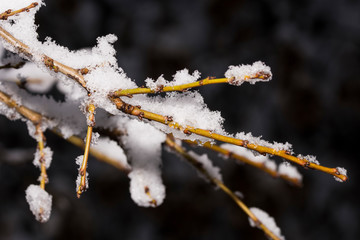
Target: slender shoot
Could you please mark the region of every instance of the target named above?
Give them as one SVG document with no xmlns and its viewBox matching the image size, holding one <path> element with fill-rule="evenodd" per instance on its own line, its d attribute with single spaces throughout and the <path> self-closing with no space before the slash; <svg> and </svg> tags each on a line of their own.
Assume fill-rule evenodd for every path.
<svg viewBox="0 0 360 240">
<path fill-rule="evenodd" d="M 21 9 L 17 10 L 14 11 L 10 9 L 6 11 L 5 12 L 0 14 L 0 20 L 7 20 L 8 18 L 8 17 L 24 12 L 29 12 L 30 9 L 35 7 L 39 5 L 37 4 L 39 3 L 35 2 L 26 7 Z"/>
<path fill-rule="evenodd" d="M 89 122 L 87 132 L 85 146 L 82 164 L 79 170 L 79 175 L 80 173 L 81 178 L 78 190 L 77 191 L 77 197 L 80 198 L 80 196 L 85 190 L 86 192 L 86 172 L 88 160 L 89 153 L 90 151 L 90 147 L 92 136 L 93 127 L 95 124 L 95 116 L 94 118 L 95 107 L 93 104 L 89 104 L 87 110 L 89 114 L 88 118 Z"/>
<path fill-rule="evenodd" d="M 184 158 L 194 167 L 200 172 L 212 183 L 218 187 L 232 199 L 248 216 L 250 218 L 261 228 L 268 237 L 275 240 L 279 240 L 279 237 L 272 232 L 256 217 L 242 200 L 240 200 L 238 196 L 221 181 L 218 179 L 211 176 L 203 166 L 200 162 L 189 154 L 186 150 L 175 142 L 172 136 L 168 135 L 166 139 L 166 144 L 172 149 L 179 154 Z"/>
<path fill-rule="evenodd" d="M 160 86 L 156 89 L 146 88 L 143 87 L 131 89 L 121 89 L 116 91 L 111 94 L 114 97 L 128 96 L 129 97 L 136 94 L 151 94 L 163 92 L 170 92 L 177 91 L 182 92 L 187 90 L 191 88 L 204 86 L 206 85 L 224 83 L 230 83 L 234 80 L 231 78 L 219 78 L 207 77 L 207 78 L 191 83 L 177 85 L 171 86 Z M 259 73 L 249 76 L 244 76 L 244 80 L 259 79 L 266 79 L 270 77 L 268 74 L 264 74 L 263 72 L 259 72 Z"/>
<path fill-rule="evenodd" d="M 39 160 L 41 165 L 40 166 L 41 171 L 40 180 L 40 187 L 45 190 L 45 185 L 48 181 L 48 177 L 47 175 L 45 161 L 44 146 L 45 138 L 43 133 L 39 124 L 36 127 L 36 132 L 38 136 L 38 147 L 40 155 L 40 159 Z"/>
</svg>

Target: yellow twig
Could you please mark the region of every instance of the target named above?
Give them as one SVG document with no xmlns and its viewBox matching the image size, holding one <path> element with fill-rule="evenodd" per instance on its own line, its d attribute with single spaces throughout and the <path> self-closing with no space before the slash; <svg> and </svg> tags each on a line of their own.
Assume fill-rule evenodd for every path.
<svg viewBox="0 0 360 240">
<path fill-rule="evenodd" d="M 45 185 L 48 181 L 48 178 L 46 170 L 45 160 L 45 156 L 43 151 L 44 149 L 44 140 L 45 138 L 41 129 L 41 127 L 39 123 L 37 126 L 36 124 L 36 132 L 38 136 L 38 147 L 40 155 L 39 161 L 41 165 L 40 166 L 41 171 L 40 186 L 43 189 L 45 189 Z"/>
<path fill-rule="evenodd" d="M 150 203 L 154 205 L 152 206 L 155 206 L 156 208 L 157 204 L 157 203 L 156 199 L 153 198 L 150 192 L 150 190 L 148 186 L 145 187 L 145 192 L 147 196 L 151 199 Z"/>
<path fill-rule="evenodd" d="M 191 88 L 203 86 L 213 84 L 226 83 L 230 83 L 234 80 L 231 78 L 215 78 L 210 77 L 191 83 L 183 84 L 172 86 L 160 86 L 156 89 L 147 88 L 139 87 L 141 88 L 127 89 L 121 89 L 116 91 L 111 94 L 114 97 L 129 96 L 137 94 L 145 94 L 154 93 L 165 92 L 180 91 L 184 91 Z M 260 72 L 250 76 L 244 76 L 244 80 L 257 79 L 266 79 L 270 77 L 270 75 Z"/>
<path fill-rule="evenodd" d="M 268 147 L 262 146 L 252 143 L 250 143 L 246 140 L 238 139 L 214 133 L 211 131 L 193 127 L 191 126 L 183 126 L 178 123 L 173 121 L 169 121 L 169 117 L 147 111 L 135 106 L 126 103 L 119 98 L 113 97 L 109 97 L 117 107 L 117 108 L 125 113 L 133 115 L 138 117 L 141 119 L 143 118 L 151 120 L 167 125 L 172 128 L 182 131 L 186 134 L 194 134 L 212 139 L 231 144 L 236 145 L 247 148 L 253 150 L 262 154 L 266 154 L 275 155 L 307 168 L 318 170 L 329 174 L 339 178 L 343 181 L 348 180 L 347 176 L 340 174 L 336 168 L 330 168 L 315 164 L 307 160 L 296 157 L 292 155 L 285 150 L 278 150 Z"/>
<path fill-rule="evenodd" d="M 0 101 L 6 104 L 8 107 L 13 108 L 20 114 L 24 117 L 32 122 L 35 126 L 41 123 L 42 119 L 42 115 L 25 107 L 21 105 L 19 105 L 13 100 L 12 100 L 10 96 L 5 93 L 1 91 L 0 92 Z"/>
<path fill-rule="evenodd" d="M 172 137 L 168 135 L 166 139 L 166 144 L 171 148 L 181 155 L 183 157 L 190 163 L 200 172 L 211 182 L 215 185 L 219 187 L 222 191 L 232 198 L 232 199 L 248 216 L 250 218 L 263 230 L 266 235 L 272 239 L 276 240 L 280 239 L 266 227 L 251 211 L 246 205 L 243 201 L 241 201 L 237 195 L 231 190 L 221 181 L 218 179 L 211 176 L 201 163 L 200 163 L 194 158 L 183 148 L 180 145 L 176 144 Z"/>
<path fill-rule="evenodd" d="M 292 184 L 301 188 L 302 184 L 297 178 L 291 178 L 285 175 L 281 175 L 276 171 L 272 169 L 267 167 L 264 163 L 251 161 L 251 160 L 246 157 L 236 154 L 231 151 L 221 147 L 215 144 L 213 144 L 209 142 L 206 142 L 201 145 L 202 146 L 216 152 L 217 152 L 223 155 L 224 156 L 235 159 L 240 162 L 250 165 L 263 171 L 276 178 L 280 177 Z M 192 145 L 199 145 L 194 141 L 186 140 L 185 142 Z"/>
<path fill-rule="evenodd" d="M 240 146 L 265 154 L 275 155 L 307 168 L 314 169 L 327 173 L 336 177 L 343 181 L 348 180 L 347 176 L 340 174 L 336 168 L 329 168 L 315 164 L 305 159 L 303 159 L 293 156 L 284 150 L 277 150 L 272 148 L 256 145 L 258 144 L 248 143 L 248 141 L 225 136 L 211 132 L 211 131 L 193 127 L 191 126 L 182 126 L 178 123 L 169 120 L 169 116 L 165 116 L 143 110 L 138 107 L 127 104 L 118 97 L 114 97 L 114 92 L 109 93 L 109 99 L 115 104 L 117 108 L 125 113 L 137 116 L 141 119 L 143 118 L 159 122 L 175 129 L 180 130 L 187 134 L 191 134 L 191 133 L 210 138 L 216 140 Z M 80 71 L 60 63 L 43 54 L 42 58 L 45 65 L 55 72 L 60 72 L 79 83 L 82 87 L 88 91 L 84 77 Z M 32 53 L 27 45 L 24 44 L 2 28 L 0 26 L 0 36 L 6 41 L 17 48 L 19 52 L 21 52 L 31 58 L 33 57 Z"/>
<path fill-rule="evenodd" d="M 95 107 L 93 104 L 89 104 L 87 110 L 89 114 L 88 119 L 89 117 L 89 123 L 87 131 L 85 147 L 84 151 L 83 160 L 80 168 L 79 171 L 81 178 L 78 190 L 77 191 L 77 197 L 80 198 L 80 196 L 85 190 L 86 192 L 86 172 L 88 159 L 92 137 L 92 133 L 93 127 L 95 124 L 94 115 Z"/>
<path fill-rule="evenodd" d="M 22 12 L 29 12 L 30 9 L 35 7 L 39 4 L 36 2 L 33 3 L 26 7 L 15 11 L 13 11 L 10 9 L 6 11 L 5 12 L 0 14 L 0 20 L 7 20 L 8 17 L 15 15 Z"/>
<path fill-rule="evenodd" d="M 215 84 L 222 83 L 226 83 L 230 80 L 226 78 L 222 78 L 214 79 L 208 77 L 208 78 L 198 81 L 192 83 L 184 84 L 173 86 L 167 86 L 163 87 L 159 86 L 159 88 L 154 90 L 155 89 L 146 88 L 142 88 L 128 89 L 118 90 L 113 93 L 113 97 L 128 96 L 138 94 L 143 94 L 154 93 L 163 92 L 178 91 L 182 91 L 186 90 L 190 88 L 199 87 L 205 85 Z"/>
<path fill-rule="evenodd" d="M 17 112 L 30 121 L 35 125 L 40 124 L 43 118 L 46 119 L 47 117 L 40 114 L 24 106 L 18 104 L 13 100 L 12 100 L 10 96 L 1 91 L 0 92 L 0 101 L 6 104 L 9 108 L 14 108 Z M 90 148 L 89 152 L 97 159 L 113 166 L 120 170 L 126 173 L 130 173 L 130 169 L 117 161 L 95 149 Z M 85 149 L 85 145 L 84 141 L 80 138 L 76 136 L 72 136 L 64 140 L 66 140 L 79 148 Z M 62 138 L 65 138 L 55 129 L 50 130 Z"/>
<path fill-rule="evenodd" d="M 100 161 L 104 162 L 128 174 L 131 170 L 129 167 L 123 165 L 117 161 L 111 158 L 97 150 L 91 147 L 90 148 L 89 153 L 93 156 Z M 76 136 L 71 136 L 65 140 L 80 148 L 85 149 L 85 145 L 84 141 L 80 138 Z M 58 132 L 54 130 L 52 130 L 53 132 L 62 138 L 64 137 Z"/>
</svg>

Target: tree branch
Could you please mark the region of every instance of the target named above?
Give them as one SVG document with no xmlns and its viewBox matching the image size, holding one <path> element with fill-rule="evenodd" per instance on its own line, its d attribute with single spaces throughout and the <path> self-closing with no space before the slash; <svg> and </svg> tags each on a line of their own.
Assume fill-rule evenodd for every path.
<svg viewBox="0 0 360 240">
<path fill-rule="evenodd" d="M 40 177 L 40 187 L 45 190 L 45 184 L 48 182 L 48 178 L 46 170 L 44 148 L 45 142 L 45 138 L 43 133 L 41 129 L 41 125 L 39 124 L 37 125 L 36 126 L 36 133 L 38 136 L 38 147 L 40 155 L 39 161 L 40 163 L 41 174 Z"/>
<path fill-rule="evenodd" d="M 26 7 L 15 11 L 13 11 L 10 9 L 6 11 L 5 12 L 0 14 L 0 20 L 7 20 L 8 18 L 9 17 L 15 15 L 19 13 L 25 12 L 29 12 L 30 9 L 35 7 L 38 6 L 38 3 L 35 2 Z"/>
<path fill-rule="evenodd" d="M 32 122 L 35 126 L 40 124 L 43 119 L 47 119 L 47 117 L 26 107 L 18 104 L 13 100 L 12 100 L 10 96 L 1 91 L 0 92 L 0 101 L 4 103 L 9 107 L 14 109 L 25 118 Z M 90 147 L 89 152 L 90 154 L 100 161 L 104 162 L 111 165 L 127 174 L 130 172 L 130 169 L 117 161 L 99 151 L 95 149 Z M 85 145 L 84 141 L 80 138 L 76 136 L 72 136 L 66 139 L 62 136 L 60 132 L 55 129 L 51 129 L 51 131 L 60 137 L 66 140 L 74 145 L 83 149 L 85 149 Z"/>
<path fill-rule="evenodd" d="M 18 63 L 13 65 L 9 63 L 5 65 L 1 66 L 0 65 L 0 70 L 3 69 L 7 69 L 11 68 L 14 69 L 18 69 L 24 66 L 25 64 L 25 62 L 20 62 Z"/>
<path fill-rule="evenodd" d="M 254 215 L 244 202 L 240 200 L 238 196 L 231 190 L 220 180 L 211 176 L 211 175 L 203 166 L 199 161 L 193 157 L 183 148 L 179 145 L 175 143 L 174 139 L 169 135 L 168 135 L 166 139 L 166 144 L 172 149 L 183 157 L 212 183 L 217 186 L 225 193 L 246 213 L 264 232 L 268 237 L 275 240 L 279 240 L 279 237 L 273 233 Z"/>
<path fill-rule="evenodd" d="M 296 178 L 291 178 L 285 175 L 280 175 L 277 171 L 270 168 L 265 165 L 264 162 L 255 162 L 244 156 L 239 155 L 217 145 L 209 142 L 205 142 L 202 146 L 211 150 L 219 153 L 227 157 L 232 158 L 240 162 L 250 165 L 267 173 L 271 176 L 275 178 L 281 177 L 283 179 L 296 186 L 301 187 L 302 183 Z M 199 144 L 194 141 L 186 140 L 185 142 L 192 145 L 197 145 Z"/>
<path fill-rule="evenodd" d="M 113 92 L 109 94 L 109 98 L 116 106 L 120 110 L 125 113 L 139 117 L 140 119 L 144 118 L 150 120 L 156 121 L 178 130 L 182 131 L 187 134 L 194 134 L 216 140 L 244 147 L 253 150 L 262 154 L 268 154 L 277 156 L 307 168 L 314 169 L 327 173 L 336 177 L 345 182 L 348 179 L 346 175 L 341 174 L 336 168 L 330 168 L 315 164 L 307 160 L 291 155 L 288 151 L 275 149 L 250 143 L 246 140 L 243 140 L 217 134 L 210 131 L 190 126 L 182 126 L 178 123 L 173 121 L 169 121 L 169 117 L 143 110 L 138 107 L 126 103 L 119 98 L 113 95 Z M 74 80 L 87 90 L 86 83 L 83 76 L 80 71 L 60 63 L 45 55 L 42 55 L 42 61 L 48 68 L 55 72 L 59 72 Z M 28 46 L 24 44 L 2 28 L 0 26 L 0 36 L 6 41 L 17 48 L 19 52 L 23 53 L 32 59 L 33 56 Z"/>
<path fill-rule="evenodd" d="M 80 198 L 80 196 L 85 190 L 86 192 L 86 172 L 88 159 L 92 137 L 93 126 L 95 125 L 95 116 L 94 118 L 95 107 L 93 104 L 89 104 L 87 108 L 88 114 L 89 112 L 88 121 L 88 127 L 87 131 L 85 147 L 84 151 L 83 160 L 81 166 L 79 170 L 79 173 L 81 177 L 79 188 L 77 191 L 77 197 Z"/>
</svg>

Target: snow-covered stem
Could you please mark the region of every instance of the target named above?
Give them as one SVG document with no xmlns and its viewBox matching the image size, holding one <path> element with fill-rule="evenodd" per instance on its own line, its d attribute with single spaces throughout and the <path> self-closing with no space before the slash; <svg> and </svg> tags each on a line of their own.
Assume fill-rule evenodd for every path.
<svg viewBox="0 0 360 240">
<path fill-rule="evenodd" d="M 158 89 L 154 89 L 142 87 L 138 88 L 130 89 L 121 89 L 116 91 L 111 94 L 114 97 L 128 96 L 129 97 L 136 94 L 149 94 L 165 92 L 171 92 L 175 91 L 182 92 L 187 90 L 191 88 L 199 87 L 212 84 L 227 83 L 232 83 L 234 79 L 235 78 L 218 78 L 208 77 L 206 78 L 195 82 L 171 86 L 159 86 Z M 261 79 L 265 80 L 269 78 L 271 76 L 263 72 L 259 72 L 255 74 L 250 76 L 245 75 L 243 78 L 244 81 L 248 80 L 257 79 Z"/>
<path fill-rule="evenodd" d="M 46 170 L 45 159 L 44 146 L 45 142 L 45 138 L 42 130 L 40 124 L 36 125 L 36 132 L 38 140 L 38 147 L 40 156 L 39 161 L 41 165 L 40 166 L 41 171 L 40 180 L 40 186 L 44 191 L 45 189 L 45 185 L 48 181 L 48 178 Z"/>
<path fill-rule="evenodd" d="M 216 178 L 212 177 L 212 175 L 205 169 L 201 163 L 197 161 L 197 159 L 190 155 L 183 147 L 176 143 L 174 139 L 171 135 L 167 135 L 166 142 L 167 146 L 168 146 L 184 158 L 204 176 L 213 184 L 218 187 L 232 199 L 248 216 L 250 218 L 259 226 L 270 239 L 279 240 L 279 238 L 266 227 L 251 211 L 243 201 L 239 199 L 239 197 L 220 180 Z"/>
<path fill-rule="evenodd" d="M 14 100 L 12 100 L 10 96 L 0 90 L 0 101 L 4 103 L 9 107 L 14 109 L 25 118 L 31 121 L 35 126 L 41 123 L 42 119 L 46 119 L 48 117 L 42 115 L 37 112 L 22 105 L 17 104 Z M 118 169 L 126 173 L 126 174 L 130 172 L 129 167 L 123 165 L 117 161 L 97 150 L 93 148 L 90 148 L 89 153 L 93 156 L 98 160 L 106 163 L 113 166 Z M 85 143 L 80 137 L 76 136 L 72 136 L 68 138 L 64 138 L 64 136 L 55 129 L 51 129 L 51 131 L 67 141 L 80 148 L 85 149 Z"/>
<path fill-rule="evenodd" d="M 41 58 L 44 65 L 50 69 L 55 72 L 59 72 L 74 80 L 80 84 L 80 85 L 86 89 L 86 84 L 82 74 L 87 74 L 81 69 L 78 70 L 65 65 L 45 55 L 42 55 Z M 16 38 L 7 31 L 0 26 L 0 37 L 1 37 L 8 43 L 15 47 L 18 51 L 26 56 L 30 59 L 32 59 L 35 57 L 28 46 Z"/>
<path fill-rule="evenodd" d="M 282 178 L 287 181 L 293 185 L 300 187 L 302 186 L 302 183 L 296 178 L 292 178 L 288 177 L 285 175 L 281 175 L 275 170 L 271 168 L 267 167 L 267 165 L 262 162 L 258 162 L 252 161 L 248 158 L 244 156 L 239 155 L 227 149 L 221 147 L 215 144 L 209 142 L 205 142 L 200 146 L 207 148 L 211 150 L 219 153 L 225 157 L 232 158 L 242 163 L 244 163 L 250 165 L 267 173 L 271 176 L 275 178 L 281 177 Z M 198 145 L 198 143 L 189 140 L 185 140 L 186 143 L 193 145 Z"/>
<path fill-rule="evenodd" d="M 335 168 L 330 168 L 322 166 L 292 155 L 287 150 L 277 150 L 272 148 L 250 143 L 246 140 L 239 139 L 214 133 L 211 131 L 193 127 L 191 126 L 183 126 L 176 122 L 170 120 L 169 116 L 165 116 L 141 109 L 137 106 L 133 106 L 125 102 L 118 97 L 114 97 L 113 92 L 109 92 L 109 99 L 115 104 L 118 109 L 127 114 L 133 115 L 137 117 L 155 121 L 166 125 L 172 128 L 182 131 L 187 134 L 194 134 L 216 140 L 244 147 L 253 150 L 262 154 L 268 154 L 278 156 L 292 162 L 307 168 L 318 170 L 327 173 L 336 177 L 342 181 L 346 181 L 348 179 L 346 175 L 342 174 Z M 59 72 L 74 80 L 81 85 L 84 89 L 88 90 L 81 70 L 78 70 L 58 62 L 50 57 L 43 55 L 42 58 L 44 64 L 50 69 L 55 72 Z M 31 58 L 33 57 L 29 47 L 14 37 L 0 26 L 0 36 L 10 44 L 18 48 L 19 51 Z"/>
<path fill-rule="evenodd" d="M 348 178 L 346 175 L 342 174 L 335 168 L 330 168 L 326 167 L 313 163 L 306 159 L 298 157 L 293 156 L 289 151 L 285 150 L 278 150 L 273 148 L 257 145 L 259 144 L 250 143 L 246 140 L 234 138 L 229 136 L 226 136 L 219 134 L 211 132 L 213 131 L 193 127 L 188 125 L 185 127 L 176 122 L 169 120 L 169 116 L 165 116 L 147 111 L 142 109 L 138 106 L 133 106 L 125 102 L 119 98 L 111 97 L 111 100 L 116 104 L 117 108 L 125 113 L 133 115 L 138 117 L 141 119 L 143 118 L 155 121 L 166 125 L 172 128 L 182 131 L 186 134 L 194 134 L 212 139 L 226 143 L 228 143 L 239 146 L 244 147 L 248 149 L 253 150 L 261 154 L 268 154 L 277 156 L 297 164 L 306 168 L 318 170 L 336 177 L 345 182 Z"/>
<path fill-rule="evenodd" d="M 26 7 L 21 9 L 17 10 L 14 11 L 10 9 L 6 11 L 5 12 L 0 14 L 0 20 L 7 20 L 8 17 L 24 12 L 28 12 L 30 9 L 35 7 L 38 6 L 38 3 L 35 2 Z"/>
<path fill-rule="evenodd" d="M 95 116 L 94 118 L 95 107 L 93 104 L 89 104 L 87 108 L 87 112 L 89 113 L 88 120 L 89 124 L 88 125 L 86 139 L 84 152 L 83 159 L 81 166 L 79 170 L 79 174 L 81 177 L 80 183 L 79 187 L 77 191 L 77 197 L 80 198 L 80 196 L 85 190 L 86 192 L 86 172 L 89 154 L 91 141 L 92 139 L 93 126 L 95 125 Z"/>
<path fill-rule="evenodd" d="M 12 100 L 10 96 L 5 93 L 1 91 L 0 92 L 0 101 L 6 104 L 8 107 L 13 108 L 20 114 L 24 117 L 29 120 L 36 126 L 40 124 L 42 120 L 42 115 L 24 106 L 18 104 L 13 100 Z"/>
<path fill-rule="evenodd" d="M 185 91 L 191 88 L 198 87 L 206 85 L 224 83 L 228 83 L 230 79 L 226 78 L 219 78 L 213 79 L 215 78 L 208 77 L 208 78 L 198 81 L 191 83 L 183 84 L 172 86 L 161 86 L 157 89 L 154 89 L 143 87 L 131 89 L 121 89 L 114 92 L 112 94 L 113 97 L 130 96 L 137 94 L 147 94 L 165 92 L 179 91 L 180 92 Z"/>
<path fill-rule="evenodd" d="M 133 106 L 125 102 L 118 97 L 114 97 L 113 92 L 109 93 L 109 98 L 116 106 L 120 110 L 125 113 L 139 117 L 141 119 L 143 118 L 155 121 L 167 125 L 172 128 L 182 131 L 187 134 L 194 134 L 216 140 L 244 147 L 253 150 L 262 154 L 268 154 L 278 156 L 292 162 L 307 168 L 318 170 L 327 173 L 336 177 L 343 181 L 347 181 L 348 177 L 342 174 L 335 168 L 330 168 L 315 164 L 305 159 L 293 156 L 287 150 L 279 150 L 247 142 L 247 140 L 243 140 L 214 133 L 211 131 L 193 127 L 191 126 L 182 126 L 178 123 L 173 121 L 169 121 L 169 116 L 165 116 L 141 109 L 137 106 Z M 83 88 L 87 89 L 84 77 L 80 71 L 60 63 L 53 59 L 45 55 L 42 58 L 45 65 L 53 71 L 62 73 L 79 83 Z M 14 37 L 9 33 L 0 27 L 0 36 L 4 38 L 9 43 L 19 48 L 20 52 L 26 53 L 26 55 L 32 55 L 27 46 Z"/>
</svg>

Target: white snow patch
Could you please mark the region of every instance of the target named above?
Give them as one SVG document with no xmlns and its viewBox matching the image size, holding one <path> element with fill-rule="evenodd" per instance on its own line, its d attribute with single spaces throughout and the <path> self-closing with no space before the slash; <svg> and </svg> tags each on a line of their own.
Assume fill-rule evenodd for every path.
<svg viewBox="0 0 360 240">
<path fill-rule="evenodd" d="M 145 80 L 146 86 L 152 90 L 156 91 L 157 90 L 161 90 L 162 87 L 170 86 L 174 86 L 192 83 L 192 82 L 196 82 L 200 77 L 201 75 L 199 71 L 194 71 L 193 74 L 190 74 L 188 69 L 184 69 L 182 70 L 177 71 L 173 77 L 173 81 L 168 81 L 161 75 L 156 81 L 152 80 L 154 79 L 148 78 Z"/>
<path fill-rule="evenodd" d="M 298 157 L 298 158 L 307 160 L 308 161 L 315 164 L 320 165 L 319 161 L 315 158 L 317 157 L 312 155 L 307 155 L 305 156 L 300 154 L 296 156 Z"/>
<path fill-rule="evenodd" d="M 250 210 L 259 220 L 263 224 L 273 233 L 280 239 L 283 240 L 285 240 L 284 236 L 281 235 L 281 229 L 276 225 L 275 220 L 264 211 L 260 209 L 255 207 L 251 207 Z M 254 221 L 250 218 L 249 217 L 249 222 L 252 227 L 258 227 Z"/>
<path fill-rule="evenodd" d="M 211 177 L 219 180 L 222 181 L 222 176 L 220 172 L 220 168 L 217 167 L 213 165 L 212 161 L 210 160 L 206 154 L 200 155 L 192 151 L 189 151 L 188 154 L 194 158 L 198 162 L 202 164 L 202 166 Z M 210 181 L 202 175 L 203 174 L 199 172 L 200 176 L 202 176 L 206 181 Z"/>
<path fill-rule="evenodd" d="M 45 164 L 46 169 L 48 169 L 50 166 L 52 160 L 53 152 L 49 147 L 45 147 L 44 149 L 43 147 L 43 160 Z M 39 149 L 38 147 L 34 155 L 34 157 L 33 164 L 37 167 L 41 168 L 41 164 L 40 160 L 41 158 L 41 154 Z"/>
<path fill-rule="evenodd" d="M 147 207 L 155 207 L 161 205 L 165 197 L 165 187 L 162 182 L 160 169 L 161 159 L 161 146 L 166 138 L 165 134 L 156 129 L 150 125 L 136 120 L 130 120 L 126 122 L 126 129 L 127 135 L 122 137 L 122 139 L 131 160 L 132 170 L 129 175 L 130 181 L 130 191 L 132 199 L 140 206 Z M 156 203 L 153 202 L 154 199 Z"/>
<path fill-rule="evenodd" d="M 302 180 L 302 176 L 298 171 L 296 167 L 292 166 L 287 162 L 284 162 L 279 165 L 278 171 L 280 175 L 284 175 L 288 177 L 293 179 L 297 179 L 300 183 Z"/>
<path fill-rule="evenodd" d="M 26 199 L 30 207 L 31 212 L 33 213 L 36 219 L 37 220 L 41 222 L 46 222 L 49 220 L 51 212 L 52 204 L 52 196 L 49 194 L 39 186 L 37 185 L 31 185 L 25 191 L 26 195 Z"/>
<path fill-rule="evenodd" d="M 250 150 L 243 147 L 238 146 L 226 143 L 224 144 L 222 144 L 221 147 L 230 151 L 235 154 L 243 157 L 255 163 L 262 163 L 266 166 L 265 167 L 275 172 L 277 167 L 275 162 L 271 160 L 270 160 L 268 156 L 258 155 L 254 155 L 254 153 Z"/>
<path fill-rule="evenodd" d="M 131 168 L 130 167 L 127 161 L 127 158 L 123 150 L 115 141 L 111 140 L 107 137 L 103 137 L 99 138 L 96 145 L 92 146 L 92 148 L 100 152 L 114 160 L 119 163 L 123 166 L 127 168 Z"/>
<path fill-rule="evenodd" d="M 249 143 L 255 144 L 261 146 L 272 148 L 278 151 L 284 150 L 287 151 L 292 154 L 293 153 L 292 146 L 291 144 L 287 142 L 285 143 L 281 143 L 275 142 L 271 143 L 260 138 L 262 137 L 254 137 L 250 132 L 248 133 L 241 132 L 236 134 L 235 138 L 249 141 Z"/>
<path fill-rule="evenodd" d="M 238 86 L 242 84 L 242 83 L 246 81 L 252 83 L 250 84 L 254 84 L 259 81 L 267 81 L 271 80 L 272 75 L 270 67 L 266 66 L 263 62 L 259 61 L 255 62 L 251 65 L 246 65 L 230 66 L 228 70 L 226 71 L 225 76 L 225 77 L 229 79 L 233 79 L 230 83 L 230 84 Z M 270 77 L 266 79 L 262 79 L 258 78 L 250 79 L 248 78 L 253 78 L 256 74 L 260 72 L 264 74 L 266 74 L 270 76 Z"/>
<path fill-rule="evenodd" d="M 344 168 L 340 167 L 336 167 L 336 170 L 341 174 L 347 176 L 347 170 Z M 344 181 L 339 178 L 335 176 L 334 175 L 334 179 L 339 182 L 343 182 Z"/>
</svg>

